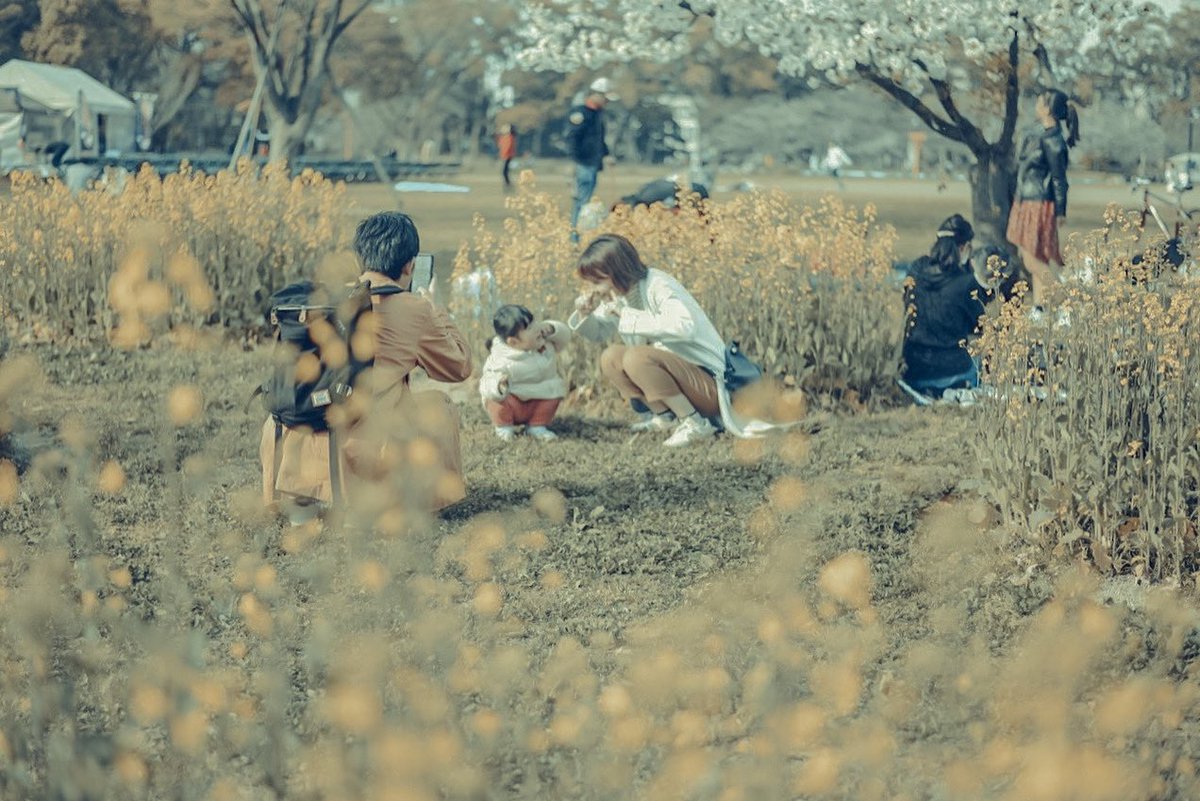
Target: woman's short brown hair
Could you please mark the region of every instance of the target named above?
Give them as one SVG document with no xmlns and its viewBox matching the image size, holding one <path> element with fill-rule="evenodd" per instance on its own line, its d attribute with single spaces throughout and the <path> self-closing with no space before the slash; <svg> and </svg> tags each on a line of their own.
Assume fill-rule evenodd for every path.
<svg viewBox="0 0 1200 801">
<path fill-rule="evenodd" d="M 623 293 L 628 292 L 633 286 L 647 276 L 648 270 L 632 243 L 624 237 L 614 234 L 604 234 L 593 240 L 579 257 L 576 268 L 577 273 L 581 278 L 594 281 L 611 279 L 613 286 Z"/>
</svg>

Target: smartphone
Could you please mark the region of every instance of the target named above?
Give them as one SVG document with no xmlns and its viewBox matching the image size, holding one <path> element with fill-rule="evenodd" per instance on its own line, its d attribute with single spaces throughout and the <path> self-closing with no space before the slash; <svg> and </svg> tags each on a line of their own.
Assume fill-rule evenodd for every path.
<svg viewBox="0 0 1200 801">
<path fill-rule="evenodd" d="M 433 275 L 434 258 L 433 254 L 427 253 L 418 253 L 415 257 L 412 278 L 411 290 L 414 291 L 428 289 L 432 283 Z"/>
</svg>

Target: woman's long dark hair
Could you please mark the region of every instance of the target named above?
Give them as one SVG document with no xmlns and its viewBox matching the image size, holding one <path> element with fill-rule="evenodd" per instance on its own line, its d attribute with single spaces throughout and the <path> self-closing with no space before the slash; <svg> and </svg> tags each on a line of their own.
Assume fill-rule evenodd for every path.
<svg viewBox="0 0 1200 801">
<path fill-rule="evenodd" d="M 1066 124 L 1067 129 L 1066 144 L 1070 147 L 1074 147 L 1080 140 L 1080 129 L 1077 109 L 1065 93 L 1057 89 L 1048 89 L 1041 94 L 1051 115 L 1056 121 Z"/>
<path fill-rule="evenodd" d="M 583 279 L 594 281 L 611 280 L 614 287 L 621 293 L 626 293 L 637 283 L 647 277 L 648 269 L 641 259 L 636 249 L 628 239 L 616 234 L 604 234 L 595 238 L 587 247 L 580 256 L 576 266 L 576 273 Z"/>
<path fill-rule="evenodd" d="M 962 267 L 959 251 L 960 247 L 972 241 L 974 237 L 973 226 L 961 214 L 954 214 L 941 223 L 938 229 L 937 236 L 930 250 L 929 257 L 932 263 L 946 273 L 961 271 Z"/>
</svg>

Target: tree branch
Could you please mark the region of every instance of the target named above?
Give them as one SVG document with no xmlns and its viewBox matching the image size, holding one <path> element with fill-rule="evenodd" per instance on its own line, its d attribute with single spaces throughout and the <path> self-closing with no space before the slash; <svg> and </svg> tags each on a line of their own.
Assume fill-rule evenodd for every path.
<svg viewBox="0 0 1200 801">
<path fill-rule="evenodd" d="M 696 12 L 692 6 L 691 3 L 686 0 L 681 0 L 678 4 L 679 8 L 687 11 L 692 14 L 694 19 L 704 16 L 712 17 L 716 16 L 715 10 L 711 10 L 701 13 Z"/>
<path fill-rule="evenodd" d="M 307 17 L 299 28 L 302 32 L 299 52 L 295 54 L 289 70 L 289 88 L 292 95 L 303 95 L 304 87 L 311 79 L 311 71 L 312 57 L 314 45 L 320 33 L 314 31 L 314 25 L 317 17 L 318 5 L 318 0 L 312 0 L 307 9 Z"/>
<path fill-rule="evenodd" d="M 1058 84 L 1050 61 L 1048 52 L 1043 43 L 1038 40 L 1036 29 L 1032 23 L 1027 19 L 1024 20 L 1030 40 L 1035 43 L 1033 50 L 1033 54 L 1039 66 L 1049 78 L 1051 86 Z"/>
<path fill-rule="evenodd" d="M 278 17 L 274 26 L 268 24 L 263 7 L 258 0 L 230 0 L 235 11 L 243 23 L 254 54 L 261 70 L 270 78 L 269 89 L 275 98 L 286 98 L 286 87 L 283 83 L 280 68 L 275 64 L 277 44 L 282 27 L 283 19 L 289 0 L 281 0 L 278 11 Z M 270 31 L 268 42 L 263 43 L 263 37 Z"/>
<path fill-rule="evenodd" d="M 289 0 L 280 0 L 277 18 L 274 25 L 268 24 L 262 4 L 257 0 L 231 0 L 242 19 L 246 23 L 247 35 L 251 42 L 251 47 L 261 71 L 260 79 L 266 91 L 270 92 L 273 106 L 279 108 L 285 103 L 287 93 L 276 57 L 279 40 Z M 269 40 L 264 44 L 261 37 L 269 31 Z"/>
<path fill-rule="evenodd" d="M 926 105 L 917 97 L 893 80 L 882 75 L 869 65 L 857 63 L 855 69 L 858 75 L 881 89 L 911 111 L 935 132 L 953 141 L 967 144 L 961 130 L 951 122 L 941 117 Z"/>
<path fill-rule="evenodd" d="M 244 4 L 244 0 L 231 0 L 231 5 L 251 40 L 252 50 L 255 54 L 261 54 L 265 49 L 265 45 L 260 34 L 256 20 L 249 10 Z"/>
<path fill-rule="evenodd" d="M 342 6 L 342 0 L 335 0 L 327 9 L 320 23 L 319 31 L 313 32 L 314 39 L 323 42 L 327 53 L 332 47 Z"/>
<path fill-rule="evenodd" d="M 1018 119 L 1018 109 L 1020 90 L 1018 67 L 1019 67 L 1019 34 L 1015 28 L 1009 44 L 1008 55 L 1008 74 L 1006 84 L 1004 121 L 1000 136 L 996 144 L 1010 154 L 1013 149 L 1013 141 Z"/>
<path fill-rule="evenodd" d="M 362 0 L 350 13 L 337 24 L 330 38 L 330 45 L 332 46 L 350 24 L 368 8 L 372 4 L 373 0 Z"/>
<path fill-rule="evenodd" d="M 958 128 L 962 135 L 962 141 L 974 150 L 986 148 L 988 144 L 979 128 L 961 114 L 953 98 L 951 86 L 947 81 L 934 77 L 922 59 L 913 59 L 914 63 L 924 72 L 927 79 L 934 89 L 939 101 L 949 118 Z"/>
</svg>

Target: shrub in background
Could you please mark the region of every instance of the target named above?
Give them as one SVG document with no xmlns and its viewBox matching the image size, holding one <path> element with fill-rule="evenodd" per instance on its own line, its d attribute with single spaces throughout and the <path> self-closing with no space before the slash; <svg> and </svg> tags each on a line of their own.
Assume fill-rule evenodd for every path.
<svg viewBox="0 0 1200 801">
<path fill-rule="evenodd" d="M 320 260 L 343 245 L 344 231 L 338 216 L 344 193 L 342 187 L 311 171 L 292 180 L 283 168 L 267 167 L 259 173 L 246 161 L 234 171 L 208 176 L 188 169 L 161 178 L 149 167 L 125 181 L 122 188 L 101 184 L 73 195 L 60 181 L 42 182 L 30 176 L 15 176 L 11 196 L 0 200 L 0 212 L 7 223 L 0 231 L 0 297 L 5 317 L 22 334 L 42 338 L 92 340 L 106 338 L 117 324 L 117 314 L 138 306 L 145 316 L 162 317 L 170 324 L 215 324 L 239 327 L 260 323 L 266 296 L 291 279 L 313 274 Z M 131 281 L 113 280 L 121 264 L 133 265 Z"/>
<path fill-rule="evenodd" d="M 874 208 L 855 210 L 830 197 L 814 208 L 799 206 L 783 192 L 754 192 L 720 203 L 687 202 L 679 214 L 663 208 L 618 209 L 595 231 L 623 234 L 635 244 L 647 264 L 675 275 L 695 296 L 724 337 L 738 340 L 749 355 L 786 382 L 816 393 L 861 399 L 890 386 L 896 373 L 903 310 L 898 288 L 892 280 L 893 229 L 876 225 Z M 490 305 L 521 302 L 540 316 L 562 318 L 569 314 L 581 286 L 572 269 L 579 251 L 568 239 L 569 226 L 556 199 L 534 190 L 526 178 L 525 190 L 508 202 L 512 214 L 499 235 L 487 231 L 478 218 L 474 239 L 462 247 L 456 260 L 456 272 L 491 270 L 496 287 L 488 304 L 460 298 L 455 304 L 456 315 L 480 345 L 490 332 Z M 566 375 L 578 398 L 588 398 L 600 383 L 595 345 L 575 342 L 564 359 Z"/>
</svg>

